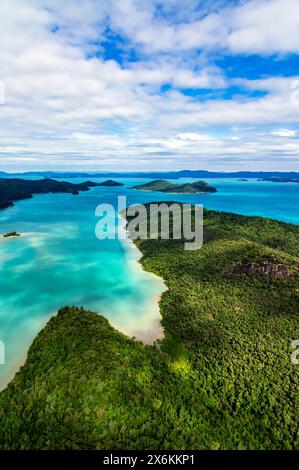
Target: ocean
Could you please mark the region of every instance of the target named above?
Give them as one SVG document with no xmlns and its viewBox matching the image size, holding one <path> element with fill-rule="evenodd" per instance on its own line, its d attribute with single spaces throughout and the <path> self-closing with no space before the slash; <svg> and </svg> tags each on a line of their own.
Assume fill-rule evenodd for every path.
<svg viewBox="0 0 299 470">
<path fill-rule="evenodd" d="M 83 306 L 106 317 L 112 325 L 127 334 L 149 342 L 162 335 L 159 320 L 158 300 L 165 287 L 161 279 L 143 271 L 137 262 L 138 254 L 128 243 L 117 240 L 98 240 L 95 235 L 95 227 L 99 219 L 95 215 L 95 208 L 102 203 L 109 203 L 117 207 L 117 196 L 127 196 L 127 204 L 172 200 L 182 202 L 202 204 L 207 208 L 247 215 L 267 217 L 299 225 L 299 184 L 263 182 L 251 179 L 245 182 L 234 179 L 205 179 L 219 191 L 215 194 L 195 195 L 180 195 L 145 192 L 130 189 L 135 185 L 150 181 L 146 179 L 129 179 L 121 178 L 114 180 L 123 182 L 125 187 L 97 187 L 77 196 L 66 194 L 55 194 L 37 195 L 30 199 L 17 202 L 14 207 L 0 211 L 0 234 L 15 231 L 22 233 L 21 238 L 0 239 L 0 339 L 5 345 L 5 364 L 0 364 L 0 388 L 5 386 L 22 363 L 33 339 L 50 318 L 61 307 L 67 305 Z M 191 179 L 173 180 L 181 183 L 195 181 Z M 85 180 L 74 178 L 67 181 L 80 182 Z M 100 178 L 93 181 L 104 181 Z"/>
</svg>

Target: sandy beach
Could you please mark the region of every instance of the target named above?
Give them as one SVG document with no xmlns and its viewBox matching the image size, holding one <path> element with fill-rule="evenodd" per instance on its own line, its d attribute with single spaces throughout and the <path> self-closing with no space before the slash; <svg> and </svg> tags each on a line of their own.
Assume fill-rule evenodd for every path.
<svg viewBox="0 0 299 470">
<path fill-rule="evenodd" d="M 168 290 L 162 278 L 151 272 L 144 270 L 140 261 L 142 257 L 142 253 L 135 244 L 134 241 L 129 238 L 126 228 L 127 220 L 119 214 L 119 218 L 121 225 L 120 231 L 126 235 L 126 238 L 120 240 L 123 247 L 129 258 L 129 270 L 133 270 L 138 276 L 138 273 L 146 274 L 149 278 L 155 279 L 159 283 L 161 290 L 160 294 L 153 296 L 150 315 L 152 319 L 152 328 L 148 330 L 141 327 L 136 328 L 133 335 L 137 339 L 142 341 L 146 344 L 152 344 L 157 340 L 164 338 L 164 331 L 161 322 L 162 318 L 159 305 L 163 293 Z M 132 332 L 124 331 L 122 328 L 122 332 L 132 337 Z"/>
</svg>

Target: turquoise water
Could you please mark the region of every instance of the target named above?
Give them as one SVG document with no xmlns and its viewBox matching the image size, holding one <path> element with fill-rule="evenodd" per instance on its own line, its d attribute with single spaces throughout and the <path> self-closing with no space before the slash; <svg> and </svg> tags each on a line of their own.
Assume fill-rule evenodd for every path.
<svg viewBox="0 0 299 470">
<path fill-rule="evenodd" d="M 15 231 L 22 232 L 22 238 L 0 240 L 0 339 L 5 343 L 6 365 L 0 365 L 0 386 L 4 386 L 22 362 L 32 340 L 58 308 L 65 305 L 82 305 L 107 317 L 113 325 L 128 334 L 149 341 L 160 336 L 158 298 L 164 288 L 162 281 L 148 273 L 143 272 L 136 262 L 137 252 L 131 249 L 129 244 L 114 240 L 99 241 L 95 235 L 95 227 L 98 219 L 95 215 L 95 207 L 102 202 L 117 205 L 117 195 L 127 195 L 127 204 L 164 200 L 177 200 L 182 202 L 199 203 L 208 208 L 233 212 L 248 215 L 258 215 L 299 224 L 299 184 L 282 184 L 252 180 L 245 182 L 228 179 L 207 180 L 219 190 L 216 194 L 198 195 L 170 195 L 130 190 L 133 185 L 148 181 L 139 179 L 120 179 L 127 187 L 114 188 L 98 187 L 77 196 L 62 194 L 39 195 L 30 200 L 20 201 L 12 208 L 0 212 L 0 233 Z M 80 178 L 69 181 L 80 182 Z M 180 182 L 191 181 L 181 178 Z"/>
</svg>

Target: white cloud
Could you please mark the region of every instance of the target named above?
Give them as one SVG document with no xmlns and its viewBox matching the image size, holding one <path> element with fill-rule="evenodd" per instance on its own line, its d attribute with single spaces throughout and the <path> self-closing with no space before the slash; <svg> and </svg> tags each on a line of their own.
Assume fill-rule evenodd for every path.
<svg viewBox="0 0 299 470">
<path fill-rule="evenodd" d="M 297 0 L 252 0 L 247 2 L 240 7 L 235 8 L 232 13 L 231 32 L 228 37 L 228 46 L 233 52 L 258 53 L 266 54 L 277 53 L 299 52 L 299 38 L 298 34 L 299 26 L 299 9 Z"/>
<path fill-rule="evenodd" d="M 297 131 L 296 130 L 284 129 L 277 129 L 272 131 L 272 135 L 280 137 L 296 137 L 297 133 Z"/>
<path fill-rule="evenodd" d="M 182 8 L 187 10 L 188 14 L 182 22 L 171 22 L 172 17 L 166 18 L 157 18 L 155 14 L 156 1 L 143 2 L 132 0 L 112 1 L 110 13 L 111 17 L 111 23 L 115 29 L 130 38 L 132 42 L 143 46 L 146 52 L 169 51 L 177 50 L 184 51 L 195 49 L 211 49 L 218 48 L 227 49 L 235 53 L 259 53 L 263 54 L 299 52 L 299 40 L 298 36 L 299 22 L 298 0 L 249 0 L 235 6 L 226 2 L 204 2 L 209 4 L 209 8 L 195 9 L 192 1 L 189 9 L 187 1 Z M 180 11 L 182 4 L 177 2 L 172 2 L 173 7 Z"/>
<path fill-rule="evenodd" d="M 0 42 L 7 45 L 0 50 L 0 77 L 6 85 L 6 104 L 0 107 L 0 156 L 2 168 L 14 168 L 24 162 L 24 168 L 40 168 L 44 165 L 69 168 L 86 166 L 95 169 L 107 165 L 118 168 L 153 167 L 155 161 L 163 158 L 161 165 L 179 167 L 197 167 L 208 164 L 215 158 L 228 158 L 239 155 L 240 161 L 251 155 L 267 155 L 279 153 L 288 163 L 298 152 L 297 132 L 288 128 L 297 128 L 299 109 L 290 104 L 291 82 L 297 77 L 254 80 L 229 80 L 222 69 L 212 64 L 206 55 L 192 55 L 194 49 L 202 48 L 209 52 L 214 48 L 236 50 L 237 40 L 232 35 L 247 28 L 247 21 L 259 30 L 261 23 L 252 12 L 254 1 L 235 9 L 233 18 L 234 30 L 230 27 L 227 8 L 221 8 L 215 13 L 206 8 L 199 12 L 191 0 L 187 16 L 177 0 L 166 0 L 168 11 L 174 5 L 180 9 L 182 21 L 157 16 L 154 9 L 155 1 L 136 2 L 132 0 L 114 1 L 85 0 L 82 4 L 72 0 L 2 0 L 0 7 Z M 137 52 L 141 55 L 138 61 L 120 63 L 95 56 L 89 57 L 88 53 L 102 50 L 101 41 L 105 35 L 107 25 L 128 36 L 128 43 L 124 45 L 124 55 L 133 44 L 138 44 Z M 230 85 L 238 85 L 250 91 L 264 91 L 266 96 L 254 97 L 246 96 L 227 99 L 218 98 L 216 93 Z M 207 100 L 201 100 L 196 96 L 187 96 L 180 92 L 181 88 L 208 89 L 212 90 Z M 259 136 L 255 129 L 260 126 L 269 126 L 271 130 Z M 243 39 L 239 46 L 248 52 L 254 46 Z M 298 38 L 290 29 L 289 47 L 293 47 Z M 269 40 L 263 39 L 261 48 L 265 51 Z M 169 84 L 169 92 L 161 93 L 161 87 Z M 237 136 L 231 136 L 231 127 L 237 127 Z M 269 7 L 277 2 L 258 2 Z M 270 45 L 280 51 L 277 40 Z"/>
</svg>

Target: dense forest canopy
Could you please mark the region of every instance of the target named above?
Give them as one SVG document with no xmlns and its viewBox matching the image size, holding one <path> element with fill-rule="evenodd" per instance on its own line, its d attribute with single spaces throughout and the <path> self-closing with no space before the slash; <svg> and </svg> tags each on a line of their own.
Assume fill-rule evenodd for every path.
<svg viewBox="0 0 299 470">
<path fill-rule="evenodd" d="M 215 187 L 209 186 L 209 184 L 203 181 L 198 181 L 191 183 L 178 184 L 172 183 L 166 180 L 156 180 L 140 185 L 134 186 L 133 189 L 152 191 L 156 191 L 166 193 L 190 193 L 188 194 L 197 193 L 212 193 L 217 191 Z"/>
<path fill-rule="evenodd" d="M 91 181 L 75 184 L 68 182 L 58 181 L 48 178 L 37 180 L 10 178 L 0 178 L 0 209 L 1 209 L 13 206 L 13 201 L 24 199 L 31 198 L 33 194 L 58 193 L 68 193 L 76 195 L 81 191 L 85 191 L 94 186 L 98 186 L 99 184 Z"/>
<path fill-rule="evenodd" d="M 199 251 L 185 251 L 183 241 L 167 240 L 142 240 L 137 243 L 143 254 L 142 263 L 145 269 L 163 277 L 168 287 L 160 302 L 165 338 L 158 346 L 147 346 L 118 332 L 102 316 L 73 307 L 63 308 L 47 325 L 32 344 L 26 363 L 5 391 L 0 394 L 0 448 L 5 449 L 287 449 L 299 449 L 298 422 L 298 401 L 299 367 L 291 363 L 290 341 L 299 338 L 299 258 L 299 227 L 266 219 L 209 211 L 204 211 L 204 246 Z M 262 267 L 270 261 L 275 266 L 283 266 L 284 275 L 276 277 L 271 269 L 257 272 L 244 267 Z"/>
</svg>

